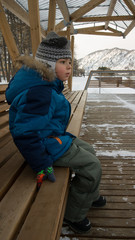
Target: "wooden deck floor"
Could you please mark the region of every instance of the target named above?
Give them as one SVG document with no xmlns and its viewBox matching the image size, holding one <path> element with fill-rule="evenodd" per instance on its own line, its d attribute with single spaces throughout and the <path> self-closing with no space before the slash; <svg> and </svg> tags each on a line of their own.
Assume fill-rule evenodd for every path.
<svg viewBox="0 0 135 240">
<path fill-rule="evenodd" d="M 94 240 L 129 239 L 135 239 L 135 95 L 125 95 L 89 94 L 87 100 L 85 112 L 82 125 L 81 136 L 82 139 L 87 141 L 94 146 L 98 157 L 101 161 L 103 173 L 100 188 L 101 194 L 106 196 L 107 200 L 107 204 L 104 208 L 96 209 L 91 209 L 88 214 L 92 225 L 90 233 L 83 235 L 77 235 L 67 229 L 69 227 L 63 227 L 61 239 L 82 240 L 86 240 L 90 239 Z"/>
</svg>

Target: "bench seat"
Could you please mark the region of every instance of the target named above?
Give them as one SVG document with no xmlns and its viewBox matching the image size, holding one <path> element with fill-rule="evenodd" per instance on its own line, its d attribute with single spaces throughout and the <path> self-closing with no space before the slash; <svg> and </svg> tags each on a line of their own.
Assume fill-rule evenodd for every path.
<svg viewBox="0 0 135 240">
<path fill-rule="evenodd" d="M 60 236 L 68 192 L 69 187 L 70 173 L 69 168 L 55 167 L 56 182 L 52 183 L 48 181 L 44 181 L 39 191 L 37 192 L 36 180 L 36 175 L 26 163 L 21 154 L 20 154 L 13 141 L 9 131 L 8 120 L 8 111 L 9 107 L 7 103 L 5 103 L 5 98 L 3 98 L 3 94 L 7 86 L 2 85 L 0 88 L 0 96 L 1 94 L 0 103 L 2 107 L 2 111 L 0 111 L 0 200 L 1 198 L 0 207 L 0 217 L 1 221 L 0 228 L 0 238 L 6 240 L 26 240 L 30 239 L 35 240 L 39 238 L 41 240 L 45 239 L 50 240 L 58 240 Z M 72 109 L 70 121 L 67 130 L 77 136 L 79 135 L 83 114 L 87 93 L 86 91 L 76 91 L 72 92 L 67 89 L 64 92 L 66 98 L 70 101 Z"/>
</svg>

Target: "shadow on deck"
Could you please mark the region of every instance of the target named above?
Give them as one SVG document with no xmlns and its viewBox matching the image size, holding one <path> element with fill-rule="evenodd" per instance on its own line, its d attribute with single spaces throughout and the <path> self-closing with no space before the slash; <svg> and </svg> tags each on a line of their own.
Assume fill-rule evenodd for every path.
<svg viewBox="0 0 135 240">
<path fill-rule="evenodd" d="M 107 204 L 104 208 L 96 209 L 91 209 L 88 214 L 92 225 L 90 233 L 83 235 L 77 235 L 70 231 L 67 227 L 63 227 L 61 239 L 82 240 L 86 240 L 90 239 L 95 240 L 102 239 L 107 240 L 116 239 L 114 240 L 123 239 L 135 239 L 135 95 L 131 94 L 130 95 L 126 94 L 114 95 L 108 94 L 89 94 L 87 100 L 83 121 L 81 133 L 81 139 L 85 140 L 94 146 L 98 157 L 101 161 L 103 173 L 100 188 L 100 193 L 106 196 L 107 200 Z"/>
</svg>

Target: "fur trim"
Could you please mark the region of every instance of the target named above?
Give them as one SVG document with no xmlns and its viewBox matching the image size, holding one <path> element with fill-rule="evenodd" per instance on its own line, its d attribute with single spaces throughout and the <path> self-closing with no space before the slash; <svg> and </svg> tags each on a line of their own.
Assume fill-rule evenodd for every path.
<svg viewBox="0 0 135 240">
<path fill-rule="evenodd" d="M 48 81 L 53 81 L 55 79 L 55 75 L 54 71 L 50 69 L 43 63 L 39 61 L 34 59 L 33 57 L 27 56 L 21 56 L 18 58 L 17 59 L 15 63 L 15 69 L 18 71 L 22 66 L 23 65 L 24 65 L 29 68 L 31 68 L 35 70 L 39 73 L 40 73 L 43 78 L 44 79 Z"/>
</svg>

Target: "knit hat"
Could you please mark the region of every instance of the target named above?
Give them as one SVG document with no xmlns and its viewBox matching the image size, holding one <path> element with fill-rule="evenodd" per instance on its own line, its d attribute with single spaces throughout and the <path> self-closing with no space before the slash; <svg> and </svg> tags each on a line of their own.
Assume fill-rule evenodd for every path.
<svg viewBox="0 0 135 240">
<path fill-rule="evenodd" d="M 66 58 L 72 59 L 72 55 L 70 47 L 70 41 L 65 38 L 66 37 L 61 37 L 54 32 L 49 32 L 49 33 L 46 38 L 40 44 L 38 48 L 36 53 L 36 57 L 35 58 L 40 61 L 48 65 L 55 71 L 55 64 L 58 59 L 68 59 Z"/>
</svg>

